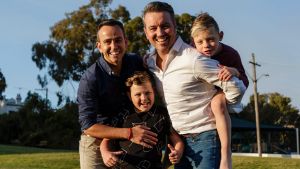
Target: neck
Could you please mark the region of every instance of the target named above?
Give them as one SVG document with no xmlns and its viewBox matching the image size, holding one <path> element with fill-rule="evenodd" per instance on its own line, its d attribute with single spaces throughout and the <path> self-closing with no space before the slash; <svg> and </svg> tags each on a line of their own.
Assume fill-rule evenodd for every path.
<svg viewBox="0 0 300 169">
<path fill-rule="evenodd" d="M 156 59 L 156 65 L 162 70 L 164 70 L 164 67 L 167 59 L 168 53 L 162 52 L 158 52 L 156 51 L 157 58 Z"/>
<path fill-rule="evenodd" d="M 112 70 L 115 75 L 120 75 L 122 65 L 114 65 L 110 64 L 110 66 Z"/>
</svg>

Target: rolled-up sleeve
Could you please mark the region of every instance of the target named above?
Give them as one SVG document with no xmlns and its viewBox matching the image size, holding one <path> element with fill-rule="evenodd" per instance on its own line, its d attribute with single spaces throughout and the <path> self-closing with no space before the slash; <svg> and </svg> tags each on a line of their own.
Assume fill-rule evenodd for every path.
<svg viewBox="0 0 300 169">
<path fill-rule="evenodd" d="M 220 81 L 218 77 L 218 73 L 220 69 L 218 66 L 219 62 L 215 60 L 200 56 L 198 57 L 197 57 L 194 63 L 194 74 L 197 79 L 206 81 L 208 83 L 217 86 L 222 89 L 225 95 L 226 99 L 229 104 L 233 104 L 238 102 L 241 101 L 243 95 L 246 89 L 245 85 L 244 85 L 243 81 L 235 77 L 232 77 L 229 81 L 225 82 Z"/>
<path fill-rule="evenodd" d="M 89 71 L 87 71 L 82 77 L 80 81 L 77 95 L 77 99 L 79 112 L 79 122 L 81 126 L 82 131 L 87 129 L 96 123 L 97 123 L 96 102 L 97 102 L 96 93 L 97 82 L 96 81 L 95 75 Z"/>
</svg>

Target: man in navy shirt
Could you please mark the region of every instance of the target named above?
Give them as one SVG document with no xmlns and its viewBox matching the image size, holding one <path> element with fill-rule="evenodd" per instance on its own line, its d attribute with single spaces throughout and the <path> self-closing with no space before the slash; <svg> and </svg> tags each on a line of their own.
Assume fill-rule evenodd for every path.
<svg viewBox="0 0 300 169">
<path fill-rule="evenodd" d="M 97 35 L 97 47 L 102 55 L 93 65 L 88 68 L 81 78 L 78 91 L 79 120 L 82 132 L 79 149 L 80 155 L 80 163 L 81 169 L 93 169 L 106 168 L 101 157 L 99 146 L 102 138 L 117 139 L 127 139 L 135 143 L 146 147 L 150 147 L 156 144 L 157 140 L 157 135 L 144 126 L 140 125 L 130 128 L 117 128 L 118 124 L 120 124 L 127 112 L 122 111 L 122 107 L 130 103 L 125 92 L 125 80 L 135 71 L 144 69 L 141 58 L 133 54 L 126 54 L 127 41 L 122 23 L 112 19 L 104 21 L 99 25 Z M 110 160 L 119 160 L 113 158 Z"/>
</svg>

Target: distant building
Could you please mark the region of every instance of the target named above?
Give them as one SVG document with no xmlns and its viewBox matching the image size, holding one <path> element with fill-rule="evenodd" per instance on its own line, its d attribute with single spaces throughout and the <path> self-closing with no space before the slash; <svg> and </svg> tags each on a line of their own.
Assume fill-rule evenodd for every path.
<svg viewBox="0 0 300 169">
<path fill-rule="evenodd" d="M 12 98 L 8 99 L 5 98 L 5 95 L 1 101 L 0 99 L 0 114 L 8 113 L 11 112 L 15 112 L 19 110 L 23 105 L 22 99 L 20 94 L 17 94 L 16 99 Z"/>
</svg>

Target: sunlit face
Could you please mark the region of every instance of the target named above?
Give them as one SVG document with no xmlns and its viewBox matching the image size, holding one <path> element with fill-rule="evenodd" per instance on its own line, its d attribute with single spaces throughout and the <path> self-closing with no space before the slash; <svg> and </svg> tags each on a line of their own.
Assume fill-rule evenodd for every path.
<svg viewBox="0 0 300 169">
<path fill-rule="evenodd" d="M 204 55 L 210 57 L 218 53 L 220 49 L 220 45 L 219 41 L 221 41 L 223 37 L 223 32 L 220 32 L 220 33 L 213 27 L 211 27 L 205 30 L 199 30 L 195 35 L 193 38 L 194 43 L 197 50 Z"/>
<path fill-rule="evenodd" d="M 154 91 L 152 86 L 150 82 L 148 81 L 140 85 L 137 85 L 133 84 L 130 88 L 130 98 L 137 112 L 146 112 L 150 110 L 154 103 Z"/>
<path fill-rule="evenodd" d="M 114 66 L 118 66 L 122 64 L 122 59 L 126 51 L 127 45 L 127 39 L 125 38 L 121 28 L 118 26 L 103 26 L 98 32 L 98 36 L 99 42 L 97 42 L 97 46 L 99 50 L 103 55 L 105 60 L 110 64 Z"/>
<path fill-rule="evenodd" d="M 154 46 L 158 53 L 160 53 L 167 54 L 175 42 L 176 38 L 175 21 L 173 20 L 168 12 L 150 12 L 145 14 L 144 19 L 144 31 L 148 40 Z"/>
</svg>

